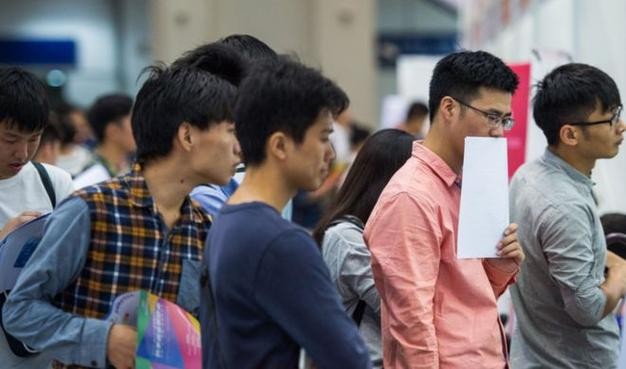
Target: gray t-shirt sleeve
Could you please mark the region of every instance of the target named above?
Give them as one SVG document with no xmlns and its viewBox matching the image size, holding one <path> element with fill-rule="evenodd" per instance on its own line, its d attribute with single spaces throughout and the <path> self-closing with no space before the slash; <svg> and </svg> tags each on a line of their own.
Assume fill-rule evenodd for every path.
<svg viewBox="0 0 626 369">
<path fill-rule="evenodd" d="M 18 339 L 38 351 L 49 351 L 62 363 L 101 368 L 106 367 L 106 347 L 108 335 L 112 323 L 103 320 L 87 318 L 63 311 L 52 304 L 53 298 L 67 287 L 80 273 L 84 266 L 90 242 L 90 219 L 88 207 L 82 199 L 74 197 L 62 203 L 51 215 L 45 227 L 43 238 L 22 271 L 3 308 L 3 320 L 7 331 Z"/>
<path fill-rule="evenodd" d="M 371 256 L 363 238 L 362 232 L 354 226 L 343 223 L 328 229 L 324 237 L 324 258 L 327 262 L 331 259 L 338 259 L 332 262 L 338 262 L 338 268 L 336 278 L 336 283 L 339 290 L 342 295 L 350 294 L 365 302 L 374 312 L 379 313 L 380 309 L 380 298 L 378 292 L 375 287 L 374 280 L 371 268 Z"/>
<path fill-rule="evenodd" d="M 589 214 L 583 206 L 578 204 L 563 204 L 558 207 L 550 207 L 543 212 L 540 219 L 538 233 L 548 264 L 548 270 L 551 277 L 557 284 L 564 302 L 566 312 L 578 323 L 584 326 L 594 325 L 603 318 L 603 313 L 606 302 L 606 298 L 600 286 L 603 281 L 596 277 L 594 271 L 598 262 L 604 263 L 603 259 L 598 261 L 593 248 L 593 228 L 589 226 L 594 223 L 593 215 Z"/>
</svg>

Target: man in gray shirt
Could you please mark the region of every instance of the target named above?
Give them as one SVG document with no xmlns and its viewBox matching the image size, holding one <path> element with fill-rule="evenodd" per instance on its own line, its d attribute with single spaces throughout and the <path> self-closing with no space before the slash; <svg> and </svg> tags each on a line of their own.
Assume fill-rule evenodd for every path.
<svg viewBox="0 0 626 369">
<path fill-rule="evenodd" d="M 513 222 L 519 223 L 518 236 L 526 254 L 526 260 L 511 292 L 518 323 L 511 344 L 511 365 L 512 369 L 537 368 L 581 369 L 588 368 L 616 368 L 619 351 L 619 330 L 612 312 L 620 299 L 626 292 L 626 262 L 615 255 L 608 252 L 592 192 L 593 182 L 590 178 L 596 160 L 616 156 L 626 127 L 620 116 L 622 107 L 619 92 L 615 83 L 607 74 L 591 66 L 573 63 L 556 68 L 539 83 L 533 105 L 535 120 L 546 136 L 548 145 L 543 156 L 519 169 L 512 180 L 510 197 Z"/>
</svg>

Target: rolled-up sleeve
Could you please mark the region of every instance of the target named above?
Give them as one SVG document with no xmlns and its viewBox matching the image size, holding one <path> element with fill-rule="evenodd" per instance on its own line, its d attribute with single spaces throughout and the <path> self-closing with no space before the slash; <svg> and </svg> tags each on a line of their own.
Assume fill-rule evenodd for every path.
<svg viewBox="0 0 626 369">
<path fill-rule="evenodd" d="M 596 277 L 594 271 L 595 263 L 602 262 L 594 256 L 592 228 L 588 225 L 594 224 L 593 216 L 587 212 L 583 206 L 565 205 L 558 208 L 553 207 L 545 211 L 541 218 L 539 234 L 541 237 L 540 241 L 547 259 L 549 273 L 558 286 L 564 302 L 566 312 L 579 324 L 583 326 L 590 326 L 595 324 L 603 318 L 603 313 L 607 298 L 601 288 L 602 281 Z"/>
<path fill-rule="evenodd" d="M 53 297 L 62 292 L 80 273 L 85 263 L 90 240 L 90 219 L 87 205 L 82 199 L 74 197 L 62 203 L 52 214 L 45 227 L 44 235 L 37 248 L 23 269 L 5 304 L 3 311 L 3 320 L 6 330 L 15 337 L 36 350 L 52 352 L 55 358 L 64 363 L 91 367 L 106 368 L 106 345 L 111 323 L 106 321 L 88 318 L 65 312 L 52 304 Z"/>
<path fill-rule="evenodd" d="M 376 210 L 367 222 L 364 237 L 372 255 L 372 268 L 377 288 L 381 296 L 384 356 L 385 367 L 389 366 L 396 369 L 421 368 L 435 369 L 439 367 L 438 348 L 434 319 L 433 301 L 440 262 L 441 231 L 434 222 L 437 212 L 427 199 L 416 199 L 406 193 L 401 193 L 380 201 Z"/>
</svg>

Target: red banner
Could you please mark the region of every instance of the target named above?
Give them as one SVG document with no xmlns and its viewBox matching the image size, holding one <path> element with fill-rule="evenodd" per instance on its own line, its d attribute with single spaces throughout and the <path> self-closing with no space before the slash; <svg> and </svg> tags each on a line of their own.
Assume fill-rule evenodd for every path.
<svg viewBox="0 0 626 369">
<path fill-rule="evenodd" d="M 512 113 L 515 120 L 515 124 L 512 130 L 505 133 L 508 144 L 508 171 L 510 179 L 519 166 L 523 164 L 525 160 L 526 150 L 529 101 L 530 89 L 530 63 L 523 63 L 521 64 L 510 64 L 509 66 L 517 75 L 519 79 L 519 86 L 512 98 Z"/>
</svg>

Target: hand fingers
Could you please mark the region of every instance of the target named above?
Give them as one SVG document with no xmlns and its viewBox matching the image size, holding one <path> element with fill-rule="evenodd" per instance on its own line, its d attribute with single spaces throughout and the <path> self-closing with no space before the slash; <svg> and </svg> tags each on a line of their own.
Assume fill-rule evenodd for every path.
<svg viewBox="0 0 626 369">
<path fill-rule="evenodd" d="M 28 222 L 37 218 L 37 216 L 20 215 L 17 220 L 16 223 L 19 225 Z"/>
<path fill-rule="evenodd" d="M 22 216 L 35 217 L 39 217 L 41 214 L 41 212 L 35 211 L 24 211 L 18 216 L 24 217 Z"/>
<path fill-rule="evenodd" d="M 498 252 L 498 255 L 502 258 L 510 258 L 515 259 L 517 264 L 519 265 L 525 258 L 525 256 L 521 247 L 514 247 L 512 246 L 511 248 L 507 249 L 506 248 L 504 252 Z"/>
<path fill-rule="evenodd" d="M 515 223 L 511 223 L 505 230 L 503 234 L 505 236 L 507 236 L 517 231 L 518 227 L 519 226 Z"/>
<path fill-rule="evenodd" d="M 501 241 L 498 243 L 497 247 L 499 250 L 509 245 L 518 241 L 517 234 L 518 233 L 512 233 L 514 234 L 510 234 L 507 236 L 503 237 Z"/>
<path fill-rule="evenodd" d="M 521 250 L 520 244 L 516 242 L 508 245 L 506 245 L 497 251 L 497 255 L 504 257 L 509 254 L 518 250 Z"/>
</svg>

